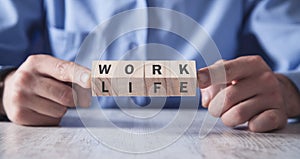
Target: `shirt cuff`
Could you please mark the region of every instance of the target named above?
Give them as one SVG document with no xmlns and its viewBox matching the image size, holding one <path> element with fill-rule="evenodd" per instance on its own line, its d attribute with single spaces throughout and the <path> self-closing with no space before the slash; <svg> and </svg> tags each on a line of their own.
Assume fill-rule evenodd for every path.
<svg viewBox="0 0 300 159">
<path fill-rule="evenodd" d="M 1 108 L 0 109 L 3 109 L 2 97 L 3 97 L 4 81 L 7 75 L 11 72 L 17 69 L 16 67 L 6 66 L 1 66 L 0 69 L 0 99 L 1 99 L 0 103 L 1 101 L 0 106 Z M 9 121 L 9 120 L 5 114 L 4 116 L 1 112 L 0 115 L 0 121 Z M 3 111 L 5 110 L 0 110 Z"/>
<path fill-rule="evenodd" d="M 298 90 L 299 92 L 300 90 L 300 71 L 291 71 L 287 72 L 282 72 L 281 74 L 285 75 L 287 77 L 291 80 Z"/>
</svg>

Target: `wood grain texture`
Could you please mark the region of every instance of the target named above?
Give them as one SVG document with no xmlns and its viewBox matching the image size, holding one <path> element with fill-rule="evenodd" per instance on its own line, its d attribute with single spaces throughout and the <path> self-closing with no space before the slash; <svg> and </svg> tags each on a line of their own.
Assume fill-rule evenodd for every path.
<svg viewBox="0 0 300 159">
<path fill-rule="evenodd" d="M 197 84 L 196 65 L 195 61 L 175 61 L 171 63 L 169 63 L 169 69 L 167 77 L 168 78 L 167 83 L 167 94 L 170 96 L 193 96 L 196 94 Z"/>
<path fill-rule="evenodd" d="M 115 76 L 114 86 L 116 86 L 115 90 L 117 90 L 117 96 L 135 96 L 139 95 L 140 96 L 144 96 L 145 94 L 144 85 L 144 62 L 142 61 L 120 61 L 117 66 L 117 70 Z M 128 74 L 124 72 L 127 70 Z"/>
<path fill-rule="evenodd" d="M 92 66 L 92 95 L 95 96 L 114 96 L 118 93 L 114 90 L 112 82 L 112 80 L 113 82 L 116 75 L 116 74 L 118 63 L 117 61 L 93 61 Z M 100 66 L 102 66 L 101 68 L 101 72 L 100 70 Z"/>
<path fill-rule="evenodd" d="M 171 145 L 161 150 L 145 154 L 129 154 L 115 151 L 103 145 L 92 137 L 84 127 L 79 118 L 76 110 L 69 110 L 67 114 L 62 121 L 60 127 L 28 127 L 20 126 L 7 122 L 0 122 L 0 158 L 6 158 L 13 159 L 18 158 L 22 159 L 43 158 L 67 158 L 76 159 L 89 158 L 93 159 L 104 158 L 120 158 L 124 159 L 131 158 L 157 159 L 162 158 L 169 158 L 180 159 L 185 158 L 192 159 L 211 158 L 215 159 L 222 158 L 228 159 L 253 158 L 263 159 L 270 158 L 274 159 L 279 158 L 293 158 L 298 159 L 300 154 L 300 124 L 297 122 L 292 124 L 288 124 L 286 128 L 281 130 L 269 133 L 253 133 L 245 130 L 241 127 L 236 129 L 226 127 L 219 121 L 210 134 L 205 139 L 199 139 L 198 135 L 201 124 L 207 111 L 199 111 L 194 122 L 184 135 Z M 122 117 L 120 110 L 111 110 L 109 109 L 104 111 L 118 120 L 114 120 L 117 124 L 123 127 L 137 130 L 142 129 L 137 125 L 131 123 Z M 94 124 L 102 126 L 94 128 L 105 132 L 109 132 L 113 129 L 105 123 L 96 123 Z M 94 117 L 98 115 L 94 110 L 86 110 L 86 118 L 90 118 L 92 123 Z M 165 110 L 161 112 L 166 117 L 175 115 L 177 110 Z M 165 121 L 152 122 L 148 127 L 154 127 Z M 139 111 L 148 111 L 151 112 L 156 110 L 136 110 Z M 158 140 L 152 142 L 161 142 Z"/>
<path fill-rule="evenodd" d="M 167 91 L 167 77 L 169 69 L 169 63 L 171 62 L 165 61 L 145 61 L 144 67 L 145 69 L 145 83 L 146 95 L 149 96 L 168 96 Z"/>
<path fill-rule="evenodd" d="M 144 96 L 145 92 L 143 88 L 144 86 L 144 61 L 93 61 L 92 72 L 92 95 L 95 96 L 134 96 L 139 95 Z M 103 70 L 106 65 L 106 69 L 109 69 L 107 73 Z M 100 66 L 102 66 L 102 72 L 100 71 Z M 127 75 L 126 71 L 129 72 Z"/>
</svg>

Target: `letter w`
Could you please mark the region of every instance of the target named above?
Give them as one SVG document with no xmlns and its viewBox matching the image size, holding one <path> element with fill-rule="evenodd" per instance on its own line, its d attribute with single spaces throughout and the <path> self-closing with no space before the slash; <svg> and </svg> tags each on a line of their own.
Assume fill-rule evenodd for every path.
<svg viewBox="0 0 300 159">
<path fill-rule="evenodd" d="M 102 74 L 103 74 L 104 71 L 106 75 L 107 74 L 108 74 L 110 70 L 111 66 L 111 64 L 109 64 L 108 68 L 106 64 L 102 67 L 101 63 L 99 66 L 99 73 Z"/>
</svg>

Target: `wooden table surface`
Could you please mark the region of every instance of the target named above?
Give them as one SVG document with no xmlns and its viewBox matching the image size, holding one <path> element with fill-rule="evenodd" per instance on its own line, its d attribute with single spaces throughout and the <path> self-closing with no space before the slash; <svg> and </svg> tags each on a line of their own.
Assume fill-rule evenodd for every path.
<svg viewBox="0 0 300 159">
<path fill-rule="evenodd" d="M 238 158 L 300 158 L 300 125 L 298 122 L 290 123 L 285 129 L 269 133 L 252 133 L 242 128 L 236 129 L 229 128 L 223 125 L 219 120 L 216 125 L 209 134 L 209 135 L 202 139 L 199 138 L 199 130 L 204 117 L 207 111 L 202 110 L 198 112 L 194 122 L 182 136 L 172 144 L 165 148 L 156 151 L 143 154 L 133 154 L 117 151 L 106 146 L 94 138 L 87 130 L 82 123 L 76 110 L 69 110 L 59 127 L 28 127 L 20 126 L 7 122 L 0 122 L 0 158 L 7 158 L 11 159 L 18 158 L 52 158 L 69 158 L 74 159 L 81 158 L 120 158 L 124 159 L 129 158 L 184 158 L 189 159 L 198 158 L 228 158 L 233 159 Z M 124 112 L 114 109 L 107 109 L 108 114 L 112 114 L 116 118 L 120 118 L 119 114 Z M 114 128 L 106 126 L 100 127 L 93 127 L 103 132 L 111 133 Z M 165 110 L 161 112 L 166 116 L 172 115 L 177 110 Z M 122 125 L 128 125 L 125 119 L 119 119 L 117 124 Z M 94 110 L 85 110 L 91 117 L 96 115 Z M 159 140 L 152 142 L 161 142 Z M 146 111 L 154 111 L 152 110 L 143 110 Z M 130 127 L 134 129 L 134 126 Z"/>
</svg>

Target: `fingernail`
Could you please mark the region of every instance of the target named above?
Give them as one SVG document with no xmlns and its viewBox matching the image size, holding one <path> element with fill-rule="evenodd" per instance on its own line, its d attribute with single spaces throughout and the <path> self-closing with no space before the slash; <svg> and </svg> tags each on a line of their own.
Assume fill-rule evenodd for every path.
<svg viewBox="0 0 300 159">
<path fill-rule="evenodd" d="M 85 72 L 81 74 L 81 82 L 86 83 L 87 83 L 90 77 L 91 76 L 87 73 Z"/>
<path fill-rule="evenodd" d="M 198 72 L 198 77 L 199 81 L 202 85 L 207 83 L 209 79 L 208 74 L 205 72 Z"/>
<path fill-rule="evenodd" d="M 202 105 L 205 107 L 209 106 L 208 105 L 209 98 L 207 94 L 208 93 L 202 93 Z"/>
</svg>

